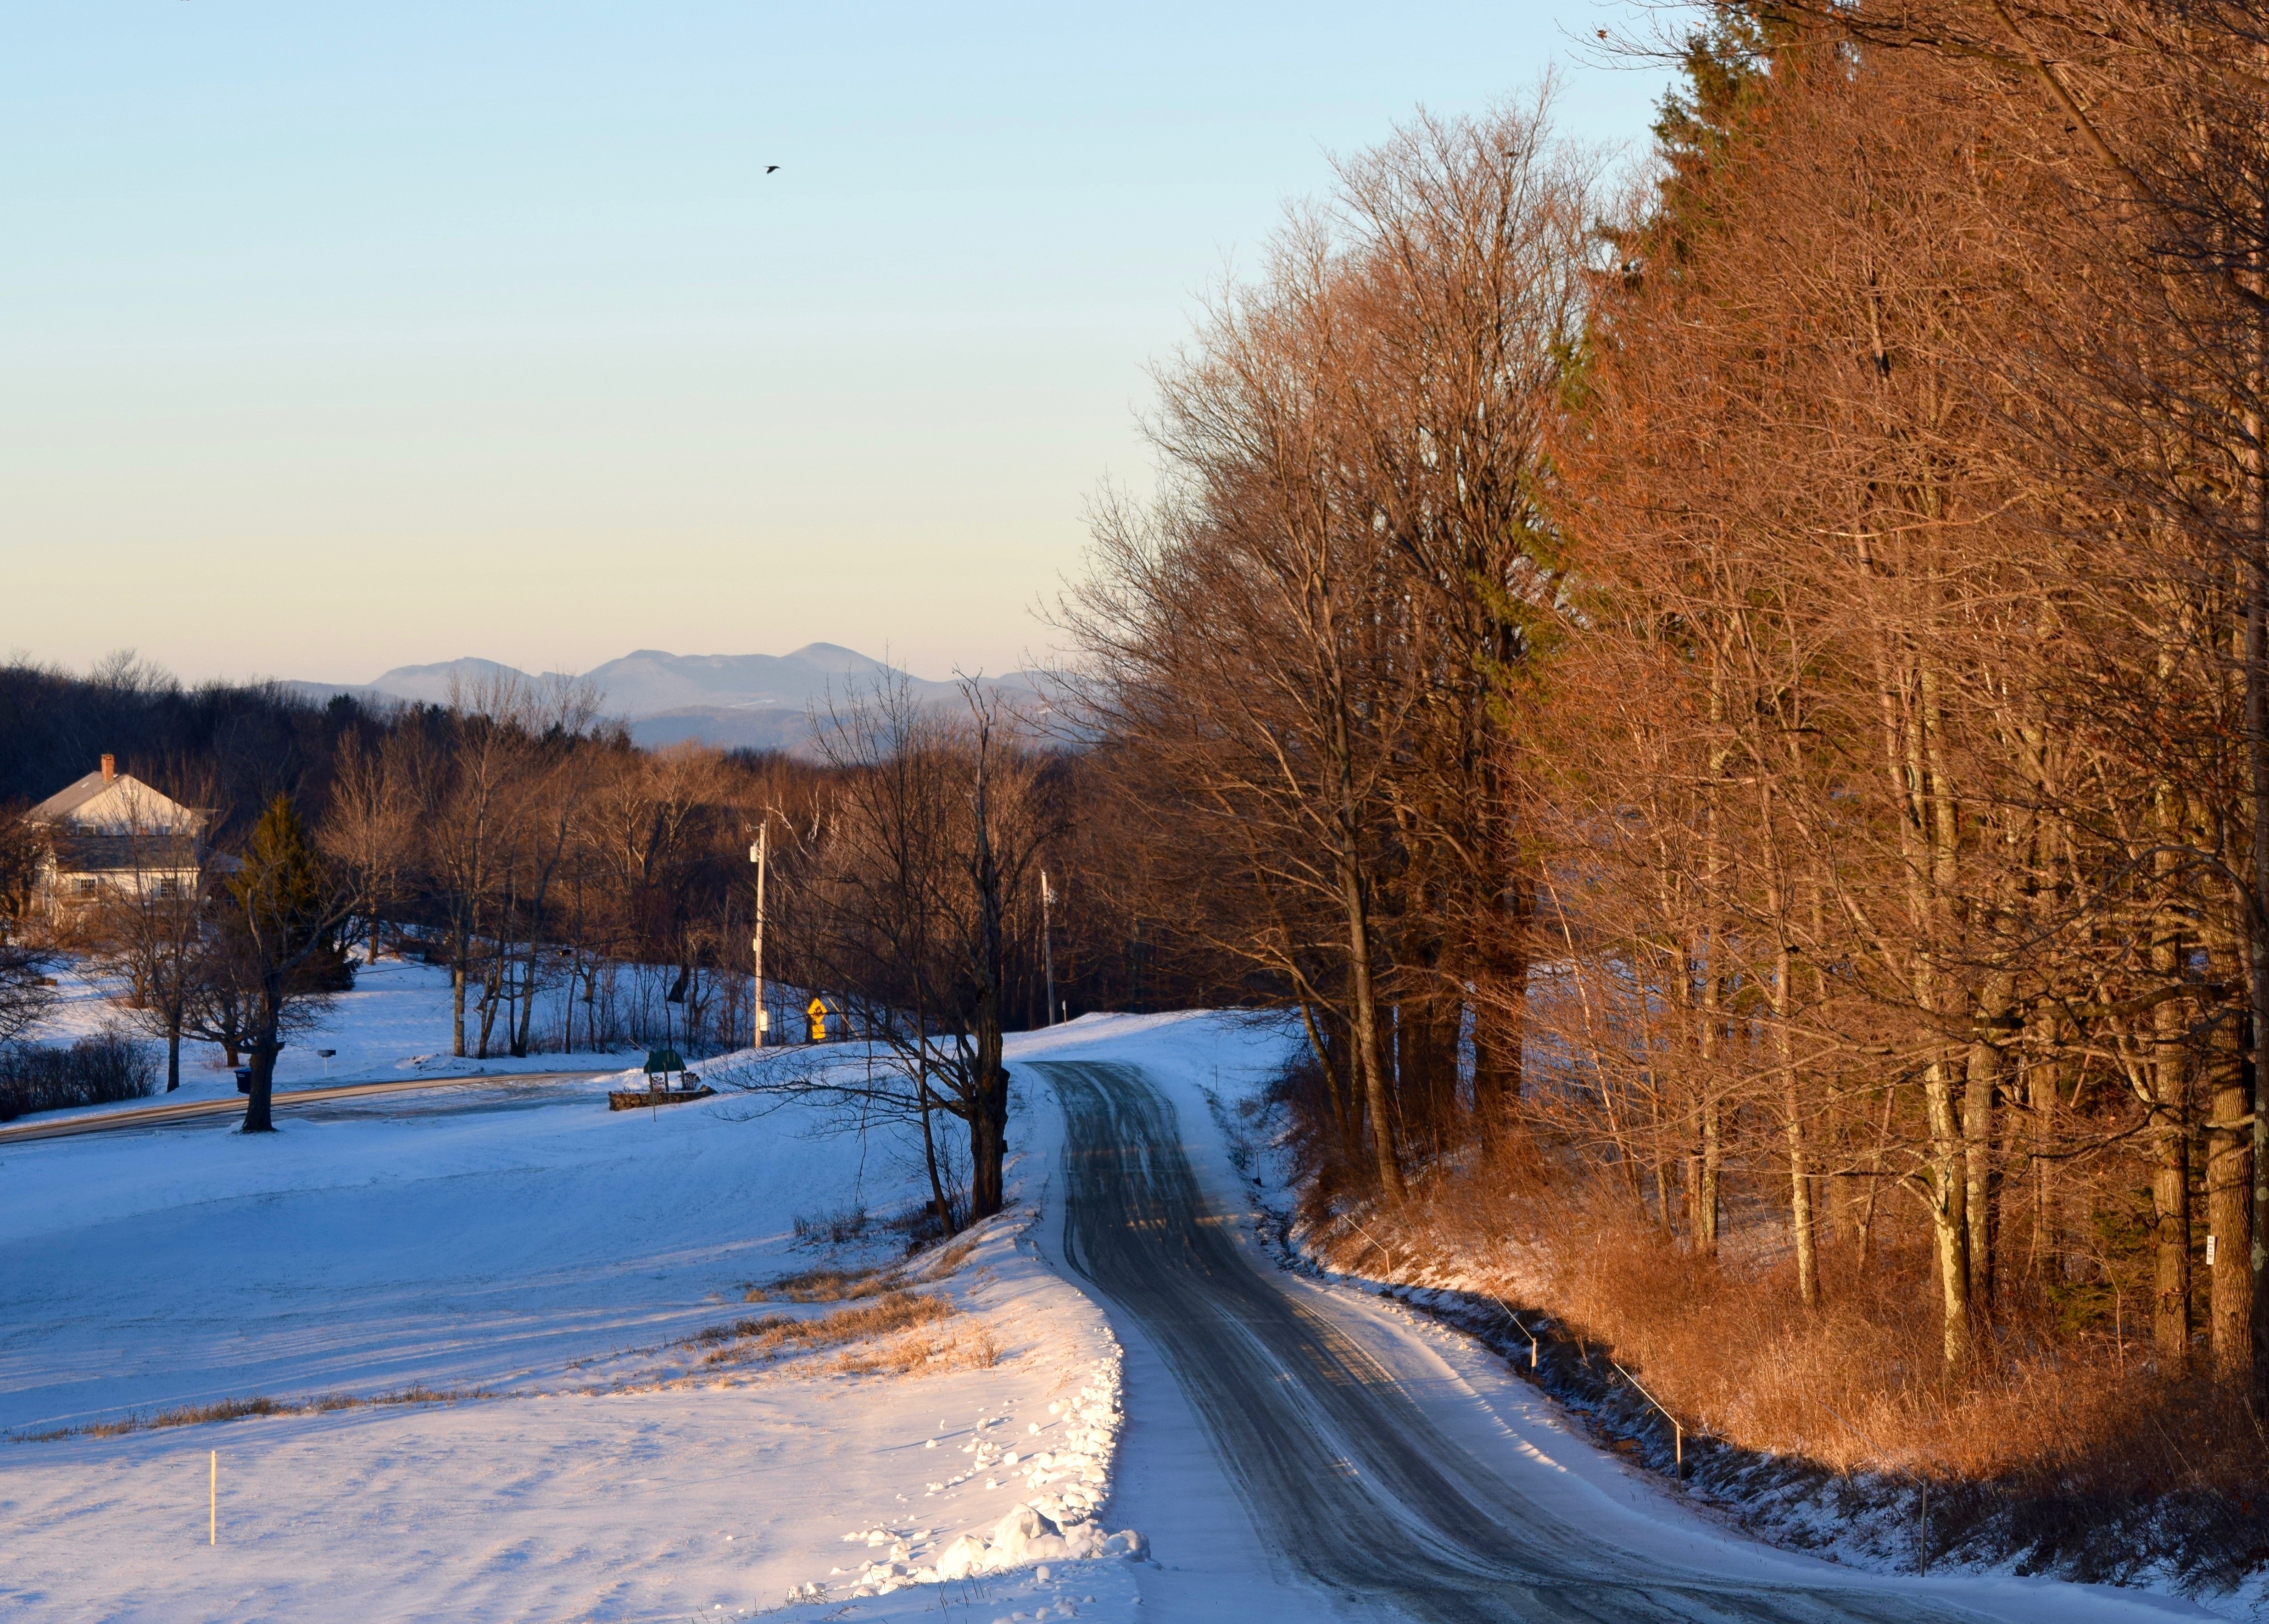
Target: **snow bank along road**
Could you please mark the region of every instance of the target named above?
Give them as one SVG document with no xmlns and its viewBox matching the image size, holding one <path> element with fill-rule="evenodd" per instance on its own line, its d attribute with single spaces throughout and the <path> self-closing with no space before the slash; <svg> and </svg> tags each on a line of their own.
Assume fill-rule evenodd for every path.
<svg viewBox="0 0 2269 1624">
<path fill-rule="evenodd" d="M 241 1096 L 192 1100 L 0 1126 L 0 1143 L 41 1140 L 131 1129 L 147 1129 L 215 1118 L 241 1118 L 245 1103 Z M 274 1093 L 270 1109 L 280 1111 L 325 1103 L 366 1096 L 425 1090 L 472 1083 L 514 1086 L 584 1080 L 610 1074 L 595 1070 L 517 1074 L 475 1074 L 459 1077 L 435 1077 L 358 1083 Z"/>
<path fill-rule="evenodd" d="M 1506 1480 L 1449 1436 L 1388 1370 L 1337 1323 L 1260 1273 L 1228 1236 L 1229 1222 L 1208 1208 L 1186 1158 L 1171 1107 L 1133 1065 L 1064 1060 L 1026 1062 L 1053 1083 L 1067 1118 L 1064 1243 L 1068 1262 L 1124 1312 L 1160 1350 L 1227 1467 L 1279 1572 L 1317 1588 L 1356 1614 L 1445 1621 L 1596 1620 L 1936 1621 L 2034 1614 L 2047 1596 L 2027 1596 L 2017 1608 L 1972 1607 L 1881 1579 L 1818 1567 L 1821 1581 L 1715 1574 L 1587 1532 L 1561 1513 L 1581 1509 L 1581 1491 L 1558 1494 L 1558 1511 Z M 2058 1587 L 2081 1618 L 2103 1601 L 2077 1587 Z"/>
</svg>

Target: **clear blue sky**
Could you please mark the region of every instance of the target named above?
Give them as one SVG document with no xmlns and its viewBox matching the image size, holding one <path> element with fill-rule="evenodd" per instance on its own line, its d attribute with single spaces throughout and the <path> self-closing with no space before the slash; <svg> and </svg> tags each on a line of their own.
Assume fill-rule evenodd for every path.
<svg viewBox="0 0 2269 1624">
<path fill-rule="evenodd" d="M 1561 63 L 1564 126 L 1584 140 L 1641 145 L 1662 78 L 1572 64 L 1571 40 L 1624 15 L 1583 0 L 1432 4 L 857 5 L 662 3 L 251 4 L 238 0 L 0 3 L 0 647 L 77 665 L 127 645 L 183 674 L 366 679 L 388 666 L 471 654 L 573 670 L 644 646 L 685 653 L 782 652 L 817 639 L 892 653 L 925 675 L 1010 666 L 1047 640 L 1031 608 L 1079 559 L 1082 506 L 1105 476 L 1143 484 L 1149 461 L 1134 428 L 1151 363 L 1183 336 L 1194 295 L 1253 255 L 1290 199 L 1325 187 L 1327 154 L 1371 144 L 1418 104 L 1454 114 L 1524 92 Z"/>
</svg>

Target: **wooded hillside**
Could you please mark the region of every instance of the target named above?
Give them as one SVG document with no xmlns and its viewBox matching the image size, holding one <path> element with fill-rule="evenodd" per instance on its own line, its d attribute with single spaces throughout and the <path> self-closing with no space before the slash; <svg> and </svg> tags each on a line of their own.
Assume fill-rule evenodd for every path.
<svg viewBox="0 0 2269 1624">
<path fill-rule="evenodd" d="M 1192 959 L 1245 965 L 1307 1020 L 1315 1063 L 1287 1092 L 1315 1177 L 1316 1215 L 1372 1210 L 1470 1263 L 1556 1236 L 1563 1314 L 1636 1353 L 1721 1436 L 1840 1464 L 1865 1458 L 1963 1473 L 2109 1470 L 2122 1487 L 2252 1481 L 2269 1182 L 2258 1057 L 2269 1017 L 2269 498 L 2262 448 L 2269 34 L 2251 7 L 1926 2 L 1908 7 L 1726 6 L 1689 41 L 1644 182 L 1623 195 L 1553 137 L 1548 98 L 1473 122 L 1418 120 L 1286 223 L 1261 277 L 1225 289 L 1160 382 L 1161 498 L 1101 504 L 1091 574 L 1064 608 L 1152 910 Z"/>
</svg>

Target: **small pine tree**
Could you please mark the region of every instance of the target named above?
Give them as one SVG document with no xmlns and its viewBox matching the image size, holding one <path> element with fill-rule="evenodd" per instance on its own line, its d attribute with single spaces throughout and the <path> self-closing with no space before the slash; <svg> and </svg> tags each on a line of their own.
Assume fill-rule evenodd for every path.
<svg viewBox="0 0 2269 1624">
<path fill-rule="evenodd" d="M 333 876 L 289 800 L 280 794 L 263 814 L 226 889 L 235 905 L 231 928 L 241 930 L 259 990 L 247 1052 L 250 1066 L 250 1092 L 244 1127 L 247 1133 L 269 1132 L 274 1068 L 285 1030 L 308 1018 L 310 1001 L 351 983 L 338 932 L 348 916 L 351 892 Z"/>
<path fill-rule="evenodd" d="M 337 885 L 290 800 L 280 794 L 264 812 L 245 851 L 240 869 L 227 883 L 265 957 L 292 965 L 294 987 L 304 992 L 345 991 L 352 986 L 352 968 L 338 935 Z"/>
</svg>

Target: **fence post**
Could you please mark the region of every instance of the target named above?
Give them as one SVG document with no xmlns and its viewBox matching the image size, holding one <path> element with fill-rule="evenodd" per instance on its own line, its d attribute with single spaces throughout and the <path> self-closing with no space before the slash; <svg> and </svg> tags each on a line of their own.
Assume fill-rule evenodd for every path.
<svg viewBox="0 0 2269 1624">
<path fill-rule="evenodd" d="M 1537 1370 L 1540 1367 L 1538 1340 L 1534 1332 L 1519 1320 L 1502 1300 L 1491 1297 L 1490 1301 L 1496 1303 L 1509 1320 L 1530 1340 L 1532 1347 L 1531 1371 Z"/>
<path fill-rule="evenodd" d="M 1681 1421 L 1618 1362 L 1611 1360 L 1610 1363 L 1646 1400 L 1672 1423 L 1674 1430 L 1674 1476 L 1676 1480 L 1683 1480 L 1683 1428 Z"/>
</svg>

